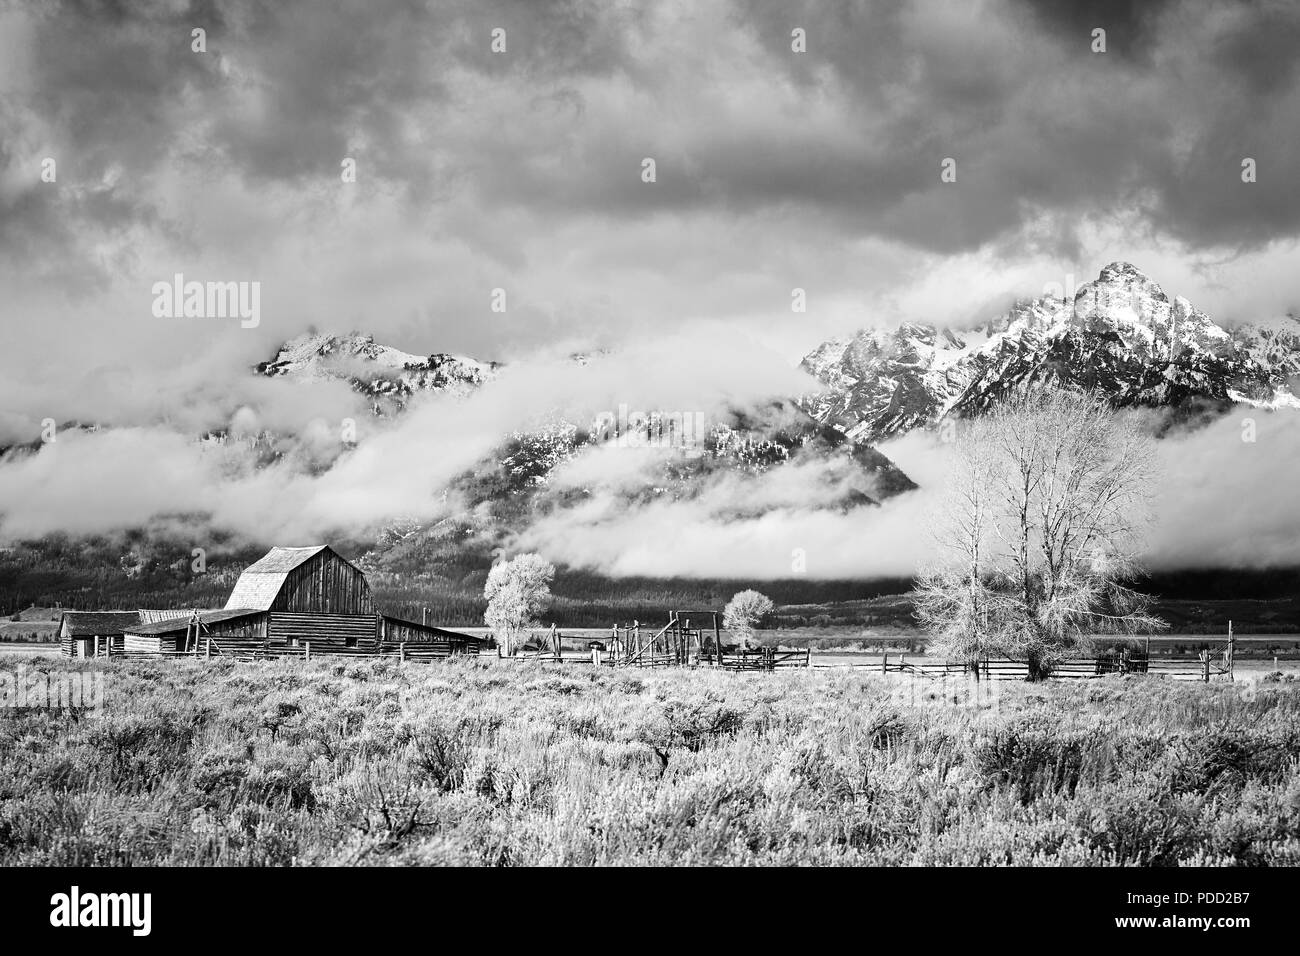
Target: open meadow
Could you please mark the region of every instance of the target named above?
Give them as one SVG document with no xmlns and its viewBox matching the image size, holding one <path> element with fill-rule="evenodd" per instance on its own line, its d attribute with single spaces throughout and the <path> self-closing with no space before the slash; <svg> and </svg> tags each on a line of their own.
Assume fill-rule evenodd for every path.
<svg viewBox="0 0 1300 956">
<path fill-rule="evenodd" d="M 104 712 L 0 709 L 0 862 L 7 865 L 228 864 L 998 864 L 1300 864 L 1300 683 L 1197 684 L 1130 676 L 1052 685 L 939 683 L 844 669 L 742 674 L 705 670 L 623 671 L 468 658 L 406 665 L 384 660 L 355 662 L 95 661 L 105 674 Z M 32 673 L 81 669 L 91 662 L 16 656 L 5 660 Z"/>
<path fill-rule="evenodd" d="M 0 621 L 0 645 L 9 644 L 42 643 L 57 645 L 59 621 Z"/>
</svg>

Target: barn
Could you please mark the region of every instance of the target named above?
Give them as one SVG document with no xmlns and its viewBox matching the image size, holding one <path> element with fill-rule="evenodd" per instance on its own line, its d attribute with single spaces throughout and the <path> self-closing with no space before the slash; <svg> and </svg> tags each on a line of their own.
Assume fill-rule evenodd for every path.
<svg viewBox="0 0 1300 956">
<path fill-rule="evenodd" d="M 361 653 L 396 652 L 423 657 L 478 653 L 479 638 L 386 615 L 377 610 L 364 573 L 325 544 L 309 547 L 276 547 L 242 572 L 223 609 L 178 613 L 178 617 L 135 624 L 127 629 L 123 641 L 127 654 L 151 656 L 190 652 L 244 656 L 290 656 L 299 653 Z"/>
<path fill-rule="evenodd" d="M 124 651 L 125 631 L 139 623 L 139 613 L 134 611 L 101 611 L 89 612 L 67 611 L 61 615 L 58 634 L 62 656 L 83 658 L 119 655 Z"/>
</svg>

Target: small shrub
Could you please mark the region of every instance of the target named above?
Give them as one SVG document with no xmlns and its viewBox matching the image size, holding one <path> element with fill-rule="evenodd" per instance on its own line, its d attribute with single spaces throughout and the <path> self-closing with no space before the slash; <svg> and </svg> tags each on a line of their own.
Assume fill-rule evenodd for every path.
<svg viewBox="0 0 1300 956">
<path fill-rule="evenodd" d="M 457 790 L 464 785 L 466 768 L 469 761 L 470 749 L 466 740 L 466 722 L 444 723 L 430 721 L 414 734 L 415 763 L 436 788 L 445 792 Z"/>
<path fill-rule="evenodd" d="M 993 784 L 1010 788 L 1024 805 L 1040 796 L 1060 792 L 1072 796 L 1081 778 L 1088 754 L 1098 742 L 1094 736 L 1060 731 L 1038 720 L 1031 720 L 993 729 L 975 744 L 973 755 L 974 764 Z"/>
</svg>

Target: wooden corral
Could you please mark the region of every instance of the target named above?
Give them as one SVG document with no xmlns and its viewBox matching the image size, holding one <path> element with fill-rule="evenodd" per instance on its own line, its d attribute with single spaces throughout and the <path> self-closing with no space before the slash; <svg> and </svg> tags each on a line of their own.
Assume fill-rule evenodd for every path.
<svg viewBox="0 0 1300 956">
<path fill-rule="evenodd" d="M 612 625 L 609 639 L 602 648 L 592 647 L 593 662 L 619 666 L 651 667 L 656 666 L 682 666 L 704 664 L 716 665 L 722 662 L 720 615 L 714 611 L 670 611 L 668 622 L 660 628 L 643 627 L 638 620 L 627 626 Z M 692 615 L 697 624 L 692 627 Z"/>
<path fill-rule="evenodd" d="M 719 610 L 670 610 L 665 626 L 654 628 L 635 621 L 628 625 L 618 624 L 611 626 L 605 638 L 597 640 L 590 633 L 582 639 L 581 654 L 572 654 L 575 637 L 567 638 L 552 624 L 549 635 L 536 635 L 514 659 L 525 661 L 539 660 L 560 663 L 590 663 L 600 666 L 629 667 L 687 667 L 706 666 L 737 670 L 774 670 L 780 668 L 812 666 L 810 649 L 780 650 L 773 648 L 747 649 L 726 644 Z"/>
<path fill-rule="evenodd" d="M 779 651 L 771 647 L 754 650 L 730 648 L 724 643 L 720 612 L 713 610 L 670 610 L 668 623 L 656 630 L 642 627 L 637 620 L 627 626 L 614 625 L 605 649 L 593 651 L 593 662 L 620 666 L 714 666 L 735 670 L 774 670 L 779 667 L 811 666 L 811 650 Z"/>
</svg>

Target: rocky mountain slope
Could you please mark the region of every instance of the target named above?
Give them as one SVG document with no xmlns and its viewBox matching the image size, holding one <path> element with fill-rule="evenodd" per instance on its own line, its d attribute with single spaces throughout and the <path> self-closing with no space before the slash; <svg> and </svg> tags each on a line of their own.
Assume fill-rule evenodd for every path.
<svg viewBox="0 0 1300 956">
<path fill-rule="evenodd" d="M 888 458 L 865 443 L 849 441 L 839 428 L 818 422 L 792 399 L 777 397 L 765 404 L 712 411 L 706 423 L 699 414 L 674 437 L 671 423 L 652 416 L 643 422 L 577 421 L 558 413 L 543 417 L 530 429 L 502 435 L 494 452 L 437 493 L 459 507 L 430 527 L 398 518 L 382 531 L 367 560 L 376 571 L 410 551 L 425 555 L 432 546 L 445 564 L 454 551 L 460 564 L 468 553 L 490 561 L 491 551 L 534 517 L 581 505 L 595 497 L 616 497 L 619 507 L 633 508 L 664 498 L 675 501 L 717 499 L 714 489 L 726 477 L 753 478 L 786 466 L 816 465 L 812 472 L 824 478 L 830 487 L 806 489 L 825 507 L 843 510 L 876 503 L 915 486 Z M 417 392 L 437 391 L 464 397 L 483 387 L 503 387 L 500 364 L 441 354 L 419 356 L 376 343 L 371 336 L 311 334 L 287 341 L 270 361 L 256 365 L 255 373 L 299 382 L 341 378 L 369 399 L 376 416 L 400 415 Z M 667 450 L 646 456 L 637 479 L 621 478 L 617 489 L 552 481 L 559 468 L 610 442 Z M 769 508 L 726 498 L 720 518 L 755 517 Z M 572 356 L 576 371 L 606 358 L 605 353 Z"/>
<path fill-rule="evenodd" d="M 1101 390 L 1118 406 L 1179 407 L 1189 402 L 1226 408 L 1238 401 L 1264 407 L 1298 406 L 1294 379 L 1300 371 L 1300 321 L 1289 317 L 1273 323 L 1226 330 L 1181 297 L 1170 298 L 1159 285 L 1131 264 L 1116 262 L 1103 269 L 1098 279 L 1081 287 L 1073 298 L 1047 296 L 1023 303 L 971 329 L 942 329 L 910 322 L 892 330 L 863 330 L 849 339 L 826 342 L 804 357 L 802 366 L 827 387 L 799 402 L 819 422 L 840 428 L 853 439 L 871 444 L 951 416 L 975 414 L 1008 392 L 1038 382 Z"/>
<path fill-rule="evenodd" d="M 381 415 L 401 412 L 415 393 L 430 390 L 464 397 L 498 377 L 502 364 L 441 353 L 420 356 L 374 342 L 373 336 L 356 333 L 345 335 L 310 333 L 285 342 L 272 360 L 256 365 L 256 374 L 305 382 L 330 378 L 347 380 L 354 390 L 370 398 L 374 412 Z M 877 494 L 863 497 L 874 500 L 914 486 L 885 456 L 860 444 L 849 444 L 839 429 L 819 423 L 791 400 L 775 399 L 765 407 L 728 410 L 709 421 L 700 435 L 689 435 L 689 452 L 667 462 L 672 474 L 650 475 L 661 488 L 669 476 L 678 493 L 688 493 L 686 476 L 698 475 L 719 465 L 741 471 L 760 472 L 803 455 L 834 453 L 839 448 L 860 465 Z M 574 422 L 558 416 L 530 431 L 503 435 L 499 455 L 490 468 L 515 492 L 544 486 L 552 469 L 588 448 L 613 439 L 628 441 L 627 423 Z M 665 423 L 655 419 L 633 426 L 648 447 L 668 434 Z M 585 366 L 604 357 L 599 353 L 572 356 L 576 366 Z"/>
</svg>

